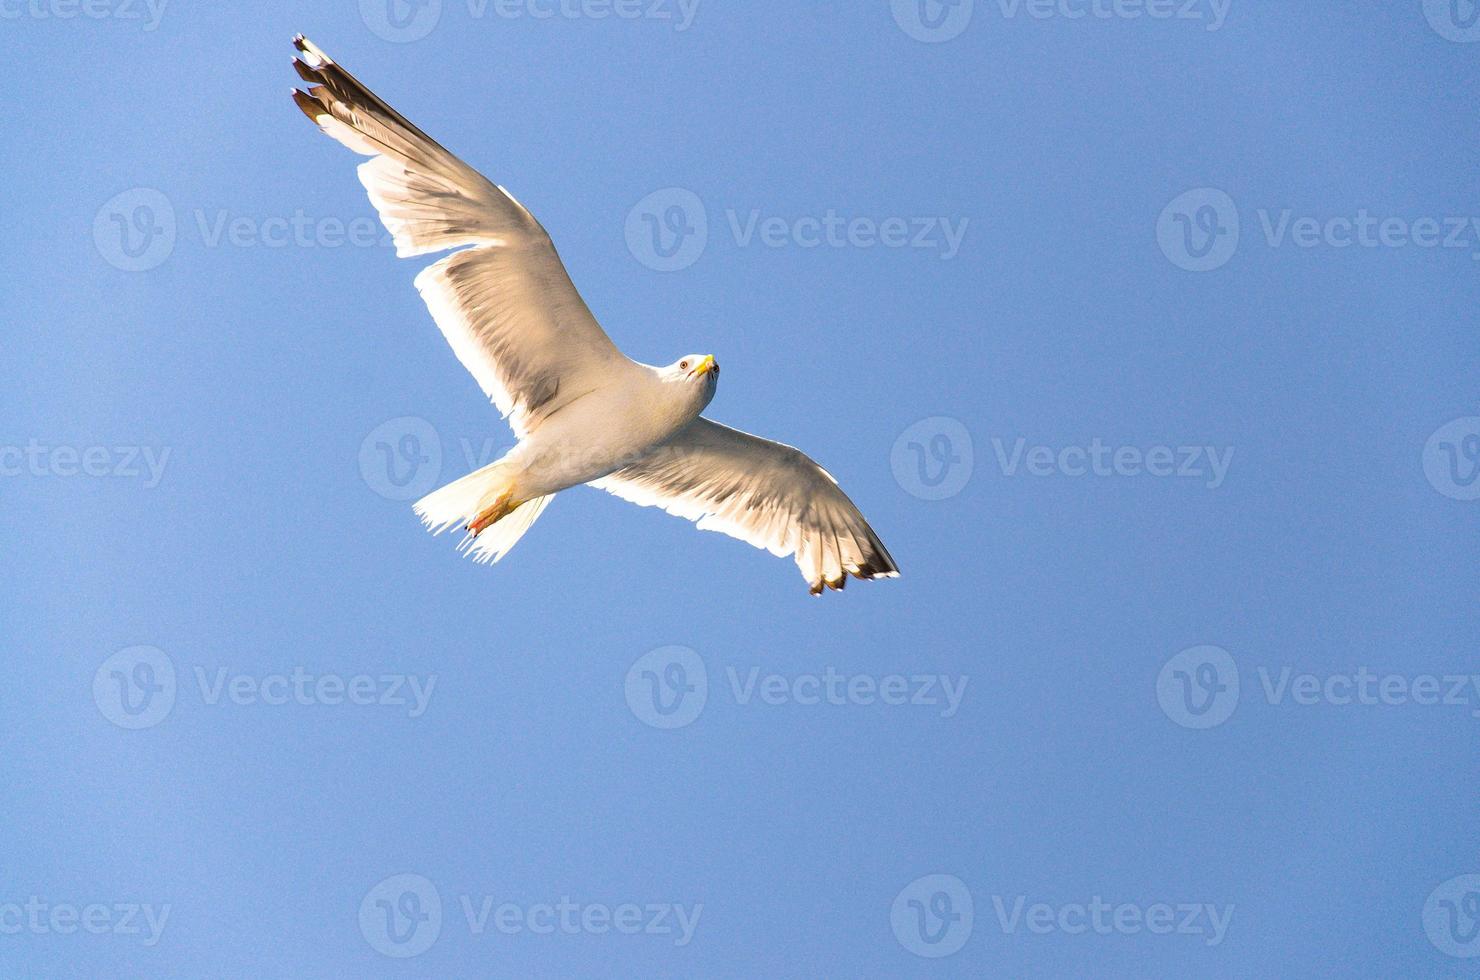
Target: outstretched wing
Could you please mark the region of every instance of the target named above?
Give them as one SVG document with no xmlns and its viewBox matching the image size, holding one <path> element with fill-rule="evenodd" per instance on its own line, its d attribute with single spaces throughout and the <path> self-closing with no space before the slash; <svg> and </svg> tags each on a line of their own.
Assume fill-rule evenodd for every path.
<svg viewBox="0 0 1480 980">
<path fill-rule="evenodd" d="M 841 590 L 849 574 L 862 579 L 897 577 L 898 569 L 882 542 L 829 474 L 801 451 L 700 418 L 626 467 L 590 484 L 639 505 L 660 507 L 674 515 L 697 521 L 700 529 L 719 531 L 781 556 L 793 555 L 814 596 L 826 586 Z"/>
<path fill-rule="evenodd" d="M 439 145 L 300 35 L 293 41 L 302 58 L 293 60 L 299 75 L 313 87 L 292 92 L 296 103 L 322 130 L 352 150 L 371 157 L 357 171 L 383 223 L 392 234 L 400 257 L 467 247 L 424 269 L 414 281 L 454 352 L 522 438 L 568 402 L 610 381 L 613 374 L 633 366 L 604 333 L 573 285 L 549 237 L 537 220 L 518 201 Z"/>
</svg>

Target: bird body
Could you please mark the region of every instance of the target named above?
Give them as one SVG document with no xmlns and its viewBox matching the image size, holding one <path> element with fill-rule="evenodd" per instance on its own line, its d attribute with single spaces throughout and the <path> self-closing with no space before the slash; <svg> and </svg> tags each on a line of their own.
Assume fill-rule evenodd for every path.
<svg viewBox="0 0 1480 980">
<path fill-rule="evenodd" d="M 651 447 L 661 444 L 698 417 L 715 394 L 714 370 L 699 379 L 674 380 L 663 376 L 663 369 L 634 364 L 635 370 L 623 373 L 611 383 L 579 395 L 537 429 L 529 433 L 500 461 L 508 468 L 521 499 L 541 496 L 600 479 L 641 457 Z M 610 431 L 610 437 L 594 444 L 587 436 L 593 431 Z"/>
<path fill-rule="evenodd" d="M 586 483 L 643 506 L 656 506 L 780 555 L 794 555 L 812 593 L 842 588 L 848 575 L 866 579 L 898 576 L 897 567 L 877 536 L 829 474 L 799 450 L 714 423 L 701 414 L 715 397 L 719 368 L 713 355 L 691 354 L 660 368 L 626 358 L 605 334 L 574 287 L 546 231 L 524 206 L 422 132 L 300 34 L 294 67 L 311 88 L 293 91 L 296 104 L 327 134 L 370 159 L 358 168 L 361 181 L 402 257 L 453 250 L 418 274 L 415 284 L 455 354 L 511 424 L 519 443 L 502 458 L 420 499 L 413 508 L 434 534 L 459 525 L 468 532 L 461 547 L 480 561 L 499 561 L 537 519 L 557 492 Z"/>
<path fill-rule="evenodd" d="M 699 417 L 715 393 L 718 369 L 708 366 L 700 376 L 680 368 L 662 368 L 631 362 L 628 369 L 613 373 L 610 382 L 574 396 L 497 461 L 415 503 L 416 512 L 435 533 L 465 522 L 474 535 L 467 543 L 475 557 L 496 561 L 516 542 L 498 534 L 479 541 L 484 529 L 527 504 L 551 497 L 559 491 L 601 479 L 637 461 Z M 691 354 L 678 364 L 713 364 L 713 359 Z M 592 431 L 610 431 L 610 437 L 595 443 L 588 437 Z"/>
</svg>

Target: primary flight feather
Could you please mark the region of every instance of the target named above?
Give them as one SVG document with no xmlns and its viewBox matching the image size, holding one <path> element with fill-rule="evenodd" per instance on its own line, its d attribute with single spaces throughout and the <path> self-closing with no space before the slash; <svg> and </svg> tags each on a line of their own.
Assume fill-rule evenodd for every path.
<svg viewBox="0 0 1480 980">
<path fill-rule="evenodd" d="M 508 552 L 560 490 L 586 483 L 643 506 L 653 506 L 796 561 L 813 594 L 844 587 L 848 575 L 864 579 L 896 577 L 899 570 L 881 541 L 830 475 L 801 451 L 712 422 L 700 415 L 715 395 L 720 367 L 712 355 L 688 355 L 663 368 L 627 359 L 602 330 L 572 283 L 544 228 L 518 201 L 431 139 L 300 34 L 293 66 L 310 88 L 292 92 L 296 105 L 326 133 L 368 159 L 357 171 L 401 257 L 456 250 L 417 274 L 414 282 L 455 354 L 510 423 L 519 443 L 502 458 L 420 499 L 413 509 L 435 534 L 457 525 L 468 532 L 461 546 L 480 561 L 497 561 Z"/>
</svg>

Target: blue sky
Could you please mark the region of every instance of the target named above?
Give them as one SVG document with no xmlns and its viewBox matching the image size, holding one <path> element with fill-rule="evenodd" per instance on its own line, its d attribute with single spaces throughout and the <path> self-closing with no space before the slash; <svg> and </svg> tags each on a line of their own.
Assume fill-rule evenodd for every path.
<svg viewBox="0 0 1480 980">
<path fill-rule="evenodd" d="M 1469 976 L 1480 948 L 1474 781 L 1480 692 L 1474 560 L 1480 445 L 1476 320 L 1480 153 L 1474 8 L 1420 0 L 1356 5 L 1088 0 L 754 4 L 524 0 L 205 5 L 0 1 L 8 250 L 0 450 L 8 683 L 0 686 L 0 975 L 28 977 L 945 976 Z M 422 531 L 405 501 L 507 448 L 510 434 L 450 353 L 410 284 L 420 266 L 385 247 L 345 150 L 314 131 L 289 102 L 291 36 L 299 30 L 540 216 L 589 304 L 622 349 L 649 363 L 714 350 L 726 368 L 711 417 L 805 448 L 837 477 L 887 542 L 905 575 L 813 601 L 791 563 L 586 488 L 563 494 L 502 565 L 477 567 Z"/>
</svg>

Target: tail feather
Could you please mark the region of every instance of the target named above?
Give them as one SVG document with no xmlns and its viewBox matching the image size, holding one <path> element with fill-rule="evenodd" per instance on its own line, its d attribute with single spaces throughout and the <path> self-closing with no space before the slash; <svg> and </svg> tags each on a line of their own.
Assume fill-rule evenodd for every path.
<svg viewBox="0 0 1480 980">
<path fill-rule="evenodd" d="M 455 526 L 464 527 L 502 494 L 510 484 L 496 461 L 436 490 L 414 503 L 413 509 L 424 525 L 435 535 Z M 477 535 L 467 534 L 457 548 L 482 563 L 499 561 L 529 529 L 551 500 L 553 494 L 526 501 Z"/>
<path fill-rule="evenodd" d="M 495 498 L 503 487 L 503 482 L 497 471 L 500 464 L 494 463 L 483 467 L 428 494 L 414 503 L 413 510 L 434 536 L 455 525 L 462 525 L 473 519 L 483 508 Z"/>
<path fill-rule="evenodd" d="M 553 498 L 554 494 L 532 499 L 520 505 L 507 516 L 493 524 L 476 536 L 469 534 L 460 543 L 457 549 L 480 563 L 496 562 L 501 560 L 534 523 Z"/>
</svg>

